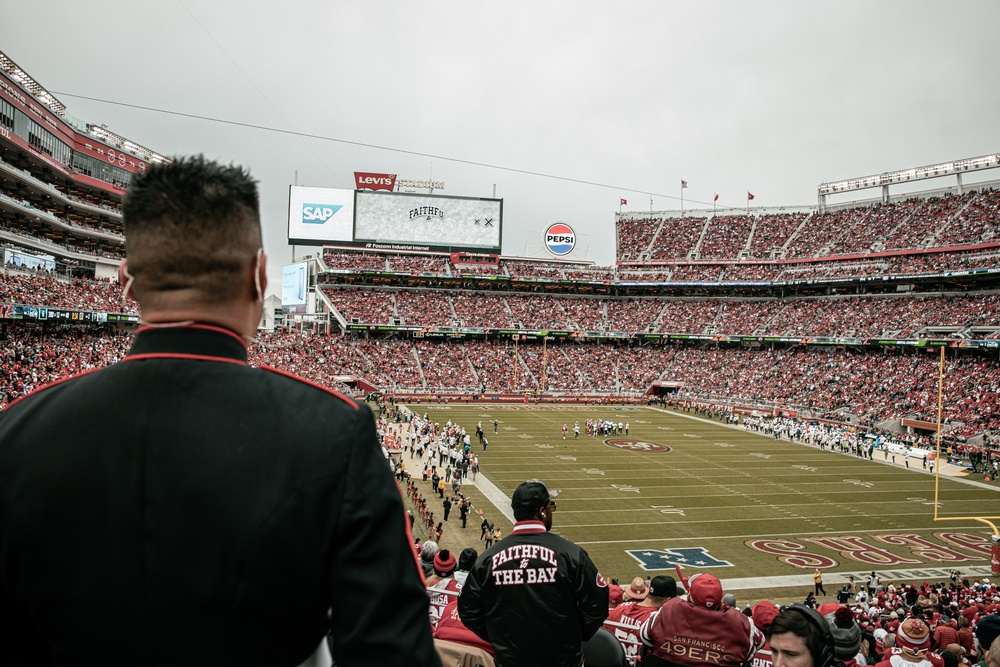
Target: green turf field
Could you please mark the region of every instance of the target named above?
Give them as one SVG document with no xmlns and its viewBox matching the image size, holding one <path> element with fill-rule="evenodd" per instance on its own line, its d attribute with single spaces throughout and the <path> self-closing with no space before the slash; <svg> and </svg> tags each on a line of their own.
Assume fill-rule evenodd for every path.
<svg viewBox="0 0 1000 667">
<path fill-rule="evenodd" d="M 553 530 L 586 548 L 606 576 L 628 580 L 637 574 L 672 573 L 677 562 L 689 573 L 709 570 L 733 588 L 765 588 L 809 582 L 814 568 L 823 568 L 831 595 L 844 575 L 877 570 L 884 580 L 936 580 L 953 568 L 968 573 L 988 573 L 991 529 L 985 524 L 968 520 L 935 523 L 932 517 L 936 477 L 918 468 L 911 470 L 882 461 L 881 451 L 870 461 L 755 434 L 669 410 L 589 406 L 411 405 L 442 424 L 451 418 L 472 433 L 480 419 L 490 443 L 486 453 L 476 446 L 482 473 L 507 499 L 519 483 L 534 476 L 561 490 Z M 990 485 L 941 476 L 939 517 L 998 516 L 1000 496 Z M 588 437 L 583 432 L 586 418 L 629 422 L 629 436 Z M 489 491 L 480 482 L 481 506 L 499 519 L 501 510 L 509 511 L 509 501 L 496 497 L 497 510 L 489 506 Z M 643 441 L 653 445 L 627 444 L 627 450 L 604 443 L 611 439 Z M 573 440 L 573 423 L 580 420 L 581 439 Z M 666 446 L 670 451 L 644 451 L 654 445 Z M 494 418 L 500 420 L 498 435 L 491 433 Z M 565 441 L 561 431 L 564 422 L 570 430 Z M 499 520 L 505 536 L 511 524 Z"/>
</svg>

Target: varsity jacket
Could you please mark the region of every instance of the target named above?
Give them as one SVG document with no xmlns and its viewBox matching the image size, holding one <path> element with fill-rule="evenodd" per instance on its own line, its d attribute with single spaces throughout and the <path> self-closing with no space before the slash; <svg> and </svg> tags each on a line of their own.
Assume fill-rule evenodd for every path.
<svg viewBox="0 0 1000 667">
<path fill-rule="evenodd" d="M 672 598 L 644 622 L 639 633 L 644 644 L 652 648 L 651 654 L 656 658 L 649 661 L 654 665 L 671 665 L 685 667 L 700 667 L 707 664 L 721 664 L 738 665 L 748 662 L 764 644 L 764 635 L 753 623 L 751 619 L 734 608 L 724 606 L 719 609 L 711 609 L 680 598 Z"/>
<path fill-rule="evenodd" d="M 585 550 L 560 536 L 547 532 L 540 521 L 517 522 L 510 534 L 482 554 L 470 572 L 459 598 L 458 609 L 462 622 L 477 635 L 494 646 L 497 667 L 533 666 L 558 667 L 578 667 L 583 659 L 582 643 L 594 635 L 608 615 L 608 586 Z"/>
</svg>

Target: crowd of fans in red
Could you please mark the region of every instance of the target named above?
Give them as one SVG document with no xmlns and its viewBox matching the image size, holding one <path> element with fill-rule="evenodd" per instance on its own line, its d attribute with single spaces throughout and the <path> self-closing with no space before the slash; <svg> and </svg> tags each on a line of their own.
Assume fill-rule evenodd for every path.
<svg viewBox="0 0 1000 667">
<path fill-rule="evenodd" d="M 619 260 L 624 262 L 705 259 L 738 259 L 745 251 L 745 256 L 762 259 L 778 258 L 794 259 L 924 248 L 972 245 L 997 239 L 1000 228 L 1000 191 L 987 188 L 958 195 L 924 198 L 810 214 L 802 213 L 771 215 L 718 215 L 710 217 L 654 217 L 620 218 L 617 229 Z"/>
<path fill-rule="evenodd" d="M 818 261 L 779 261 L 751 256 L 738 260 L 707 257 L 682 261 L 671 260 L 657 264 L 602 267 L 543 266 L 530 268 L 530 263 L 503 259 L 498 266 L 486 268 L 458 267 L 437 259 L 428 262 L 423 270 L 402 271 L 408 273 L 432 273 L 436 275 L 495 274 L 517 279 L 570 280 L 592 282 L 714 282 L 770 282 L 783 283 L 806 280 L 878 276 L 938 275 L 948 272 L 1000 267 L 1000 252 L 995 248 L 943 252 L 920 251 L 916 253 L 870 256 L 865 258 Z M 323 256 L 328 269 L 343 271 L 400 271 L 389 266 L 407 261 L 398 255 L 376 256 L 362 254 L 328 253 Z M 1000 241 L 1000 232 L 993 239 Z"/>
<path fill-rule="evenodd" d="M 137 314 L 136 303 L 130 299 L 124 300 L 122 294 L 122 286 L 115 282 L 85 279 L 70 279 L 41 270 L 32 271 L 20 269 L 0 272 L 0 304 L 20 304 L 74 310 Z"/>
<path fill-rule="evenodd" d="M 916 337 L 924 334 L 927 327 L 980 328 L 973 336 L 988 337 L 1000 334 L 1000 294 L 983 294 L 946 296 L 852 296 L 821 298 L 735 300 L 718 298 L 665 300 L 651 297 L 626 300 L 589 297 L 439 291 L 324 288 L 334 307 L 347 323 L 388 324 L 398 321 L 407 326 L 544 329 L 610 332 L 658 332 L 723 335 L 766 335 L 812 337 Z"/>
<path fill-rule="evenodd" d="M 844 407 L 869 423 L 900 416 L 936 420 L 938 358 L 922 352 L 888 353 L 878 350 L 819 350 L 801 347 L 780 350 L 596 343 L 541 344 L 475 340 L 458 344 L 441 340 L 362 339 L 261 332 L 250 347 L 251 363 L 278 367 L 348 393 L 350 378 L 360 378 L 384 390 L 479 392 L 551 391 L 578 394 L 642 394 L 657 380 L 680 384 L 681 396 L 742 404 L 793 408 L 825 414 Z M 11 331 L 4 346 L 0 377 L 0 406 L 55 379 L 118 361 L 131 342 L 128 334 L 59 329 L 47 336 L 28 329 Z M 950 354 L 944 374 L 944 418 L 953 426 L 947 434 L 966 437 L 985 432 L 1000 434 L 1000 369 L 996 360 L 979 356 Z"/>
</svg>

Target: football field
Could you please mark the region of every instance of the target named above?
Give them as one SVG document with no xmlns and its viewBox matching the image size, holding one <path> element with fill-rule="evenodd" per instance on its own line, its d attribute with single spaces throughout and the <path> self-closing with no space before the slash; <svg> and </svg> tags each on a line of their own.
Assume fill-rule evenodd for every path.
<svg viewBox="0 0 1000 667">
<path fill-rule="evenodd" d="M 473 440 L 481 464 L 473 497 L 506 536 L 512 523 L 508 498 L 519 483 L 535 476 L 560 491 L 553 531 L 585 547 L 606 577 L 626 581 L 637 575 L 674 574 L 674 564 L 682 566 L 686 576 L 699 571 L 713 572 L 730 590 L 812 585 L 812 570 L 822 567 L 827 590 L 831 595 L 846 576 L 878 571 L 884 581 L 943 580 L 951 568 L 973 575 L 990 574 L 990 525 L 969 519 L 934 521 L 935 477 L 912 458 L 912 470 L 885 460 L 877 450 L 873 461 L 753 433 L 690 414 L 648 407 L 499 405 L 495 404 L 410 405 L 442 424 L 452 419 L 473 434 L 480 420 L 490 442 L 486 452 Z M 940 475 L 938 517 L 997 516 L 1000 512 L 999 491 L 983 481 Z M 586 436 L 587 418 L 628 423 L 629 435 Z M 573 439 L 574 422 L 580 421 L 580 438 Z M 500 423 L 494 436 L 493 419 Z"/>
</svg>

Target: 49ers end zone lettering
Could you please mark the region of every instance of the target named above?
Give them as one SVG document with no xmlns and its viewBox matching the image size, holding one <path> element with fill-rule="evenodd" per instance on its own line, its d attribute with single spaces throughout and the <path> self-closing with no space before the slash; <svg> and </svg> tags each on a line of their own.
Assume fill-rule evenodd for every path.
<svg viewBox="0 0 1000 667">
<path fill-rule="evenodd" d="M 935 532 L 932 537 L 938 539 L 940 544 L 927 537 L 914 533 L 804 537 L 800 538 L 777 538 L 746 540 L 744 545 L 756 551 L 775 555 L 778 562 L 802 569 L 825 568 L 837 567 L 840 563 L 836 558 L 814 551 L 807 551 L 807 543 L 830 551 L 846 560 L 861 563 L 868 567 L 884 568 L 905 565 L 915 565 L 928 562 L 955 564 L 985 561 L 992 556 L 991 539 L 981 535 L 952 532 Z M 907 557 L 890 551 L 882 545 L 897 547 L 908 552 Z"/>
</svg>

